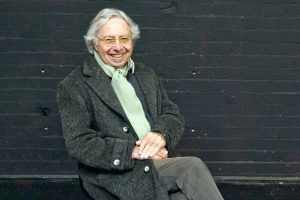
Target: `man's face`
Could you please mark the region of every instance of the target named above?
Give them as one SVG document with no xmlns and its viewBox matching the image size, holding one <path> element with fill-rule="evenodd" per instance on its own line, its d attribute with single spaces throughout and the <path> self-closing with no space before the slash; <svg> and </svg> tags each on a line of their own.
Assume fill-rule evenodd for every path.
<svg viewBox="0 0 300 200">
<path fill-rule="evenodd" d="M 109 65 L 115 68 L 122 68 L 127 62 L 130 58 L 132 54 L 133 49 L 133 45 L 131 37 L 131 34 L 129 26 L 124 20 L 120 18 L 115 17 L 108 20 L 99 30 L 97 34 L 97 42 L 93 45 L 97 51 L 99 56 L 105 64 Z"/>
</svg>

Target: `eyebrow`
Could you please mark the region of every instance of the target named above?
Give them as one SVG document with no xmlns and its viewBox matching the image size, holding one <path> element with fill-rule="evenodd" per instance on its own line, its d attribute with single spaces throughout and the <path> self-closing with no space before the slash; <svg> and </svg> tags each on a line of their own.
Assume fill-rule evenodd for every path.
<svg viewBox="0 0 300 200">
<path fill-rule="evenodd" d="M 110 37 L 114 38 L 119 37 L 126 37 L 124 36 L 128 37 L 132 37 L 131 36 L 130 34 L 124 34 L 126 35 L 115 36 L 107 35 L 102 37 L 103 38 Z M 98 36 L 99 35 L 95 36 L 99 38 L 102 36 Z"/>
</svg>

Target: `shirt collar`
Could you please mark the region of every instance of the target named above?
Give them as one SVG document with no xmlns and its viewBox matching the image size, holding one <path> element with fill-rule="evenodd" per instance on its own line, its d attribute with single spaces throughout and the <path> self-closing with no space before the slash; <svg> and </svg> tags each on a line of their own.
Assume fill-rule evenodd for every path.
<svg viewBox="0 0 300 200">
<path fill-rule="evenodd" d="M 130 58 L 127 63 L 124 67 L 120 69 L 116 69 L 113 67 L 109 65 L 105 64 L 99 56 L 97 51 L 94 51 L 94 56 L 96 60 L 99 65 L 109 77 L 112 77 L 113 73 L 117 70 L 120 70 L 125 77 L 130 70 L 131 68 L 132 74 L 134 74 L 135 66 L 135 65 L 134 61 Z"/>
</svg>

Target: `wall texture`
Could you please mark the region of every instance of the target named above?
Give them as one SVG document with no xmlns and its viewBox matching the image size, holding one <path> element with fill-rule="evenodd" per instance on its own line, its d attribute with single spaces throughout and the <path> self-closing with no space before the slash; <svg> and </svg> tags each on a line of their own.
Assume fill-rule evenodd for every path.
<svg viewBox="0 0 300 200">
<path fill-rule="evenodd" d="M 300 177 L 300 15 L 300 2 L 296 0 L 160 0 L 100 0 L 96 1 L 80 0 L 23 0 L 21 1 L 0 1 L 0 168 L 0 174 L 76 174 L 76 164 L 66 154 L 56 102 L 56 83 L 67 75 L 71 70 L 80 65 L 87 54 L 82 37 L 85 32 L 92 17 L 103 7 L 116 7 L 125 11 L 141 26 L 142 38 L 135 46 L 134 59 L 152 67 L 162 78 L 170 98 L 178 104 L 187 121 L 185 134 L 177 148 L 182 155 L 192 155 L 200 157 L 206 162 L 215 176 L 257 176 Z"/>
</svg>

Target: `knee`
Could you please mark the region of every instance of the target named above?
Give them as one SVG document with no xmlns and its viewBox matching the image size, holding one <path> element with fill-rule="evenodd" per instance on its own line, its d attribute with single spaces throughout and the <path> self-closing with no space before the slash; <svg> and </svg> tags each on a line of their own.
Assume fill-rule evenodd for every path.
<svg viewBox="0 0 300 200">
<path fill-rule="evenodd" d="M 201 169 L 199 170 L 203 169 L 201 170 L 205 169 L 206 171 L 207 167 L 206 165 L 200 158 L 196 157 L 187 157 L 187 161 L 189 168 L 194 169 Z"/>
</svg>

